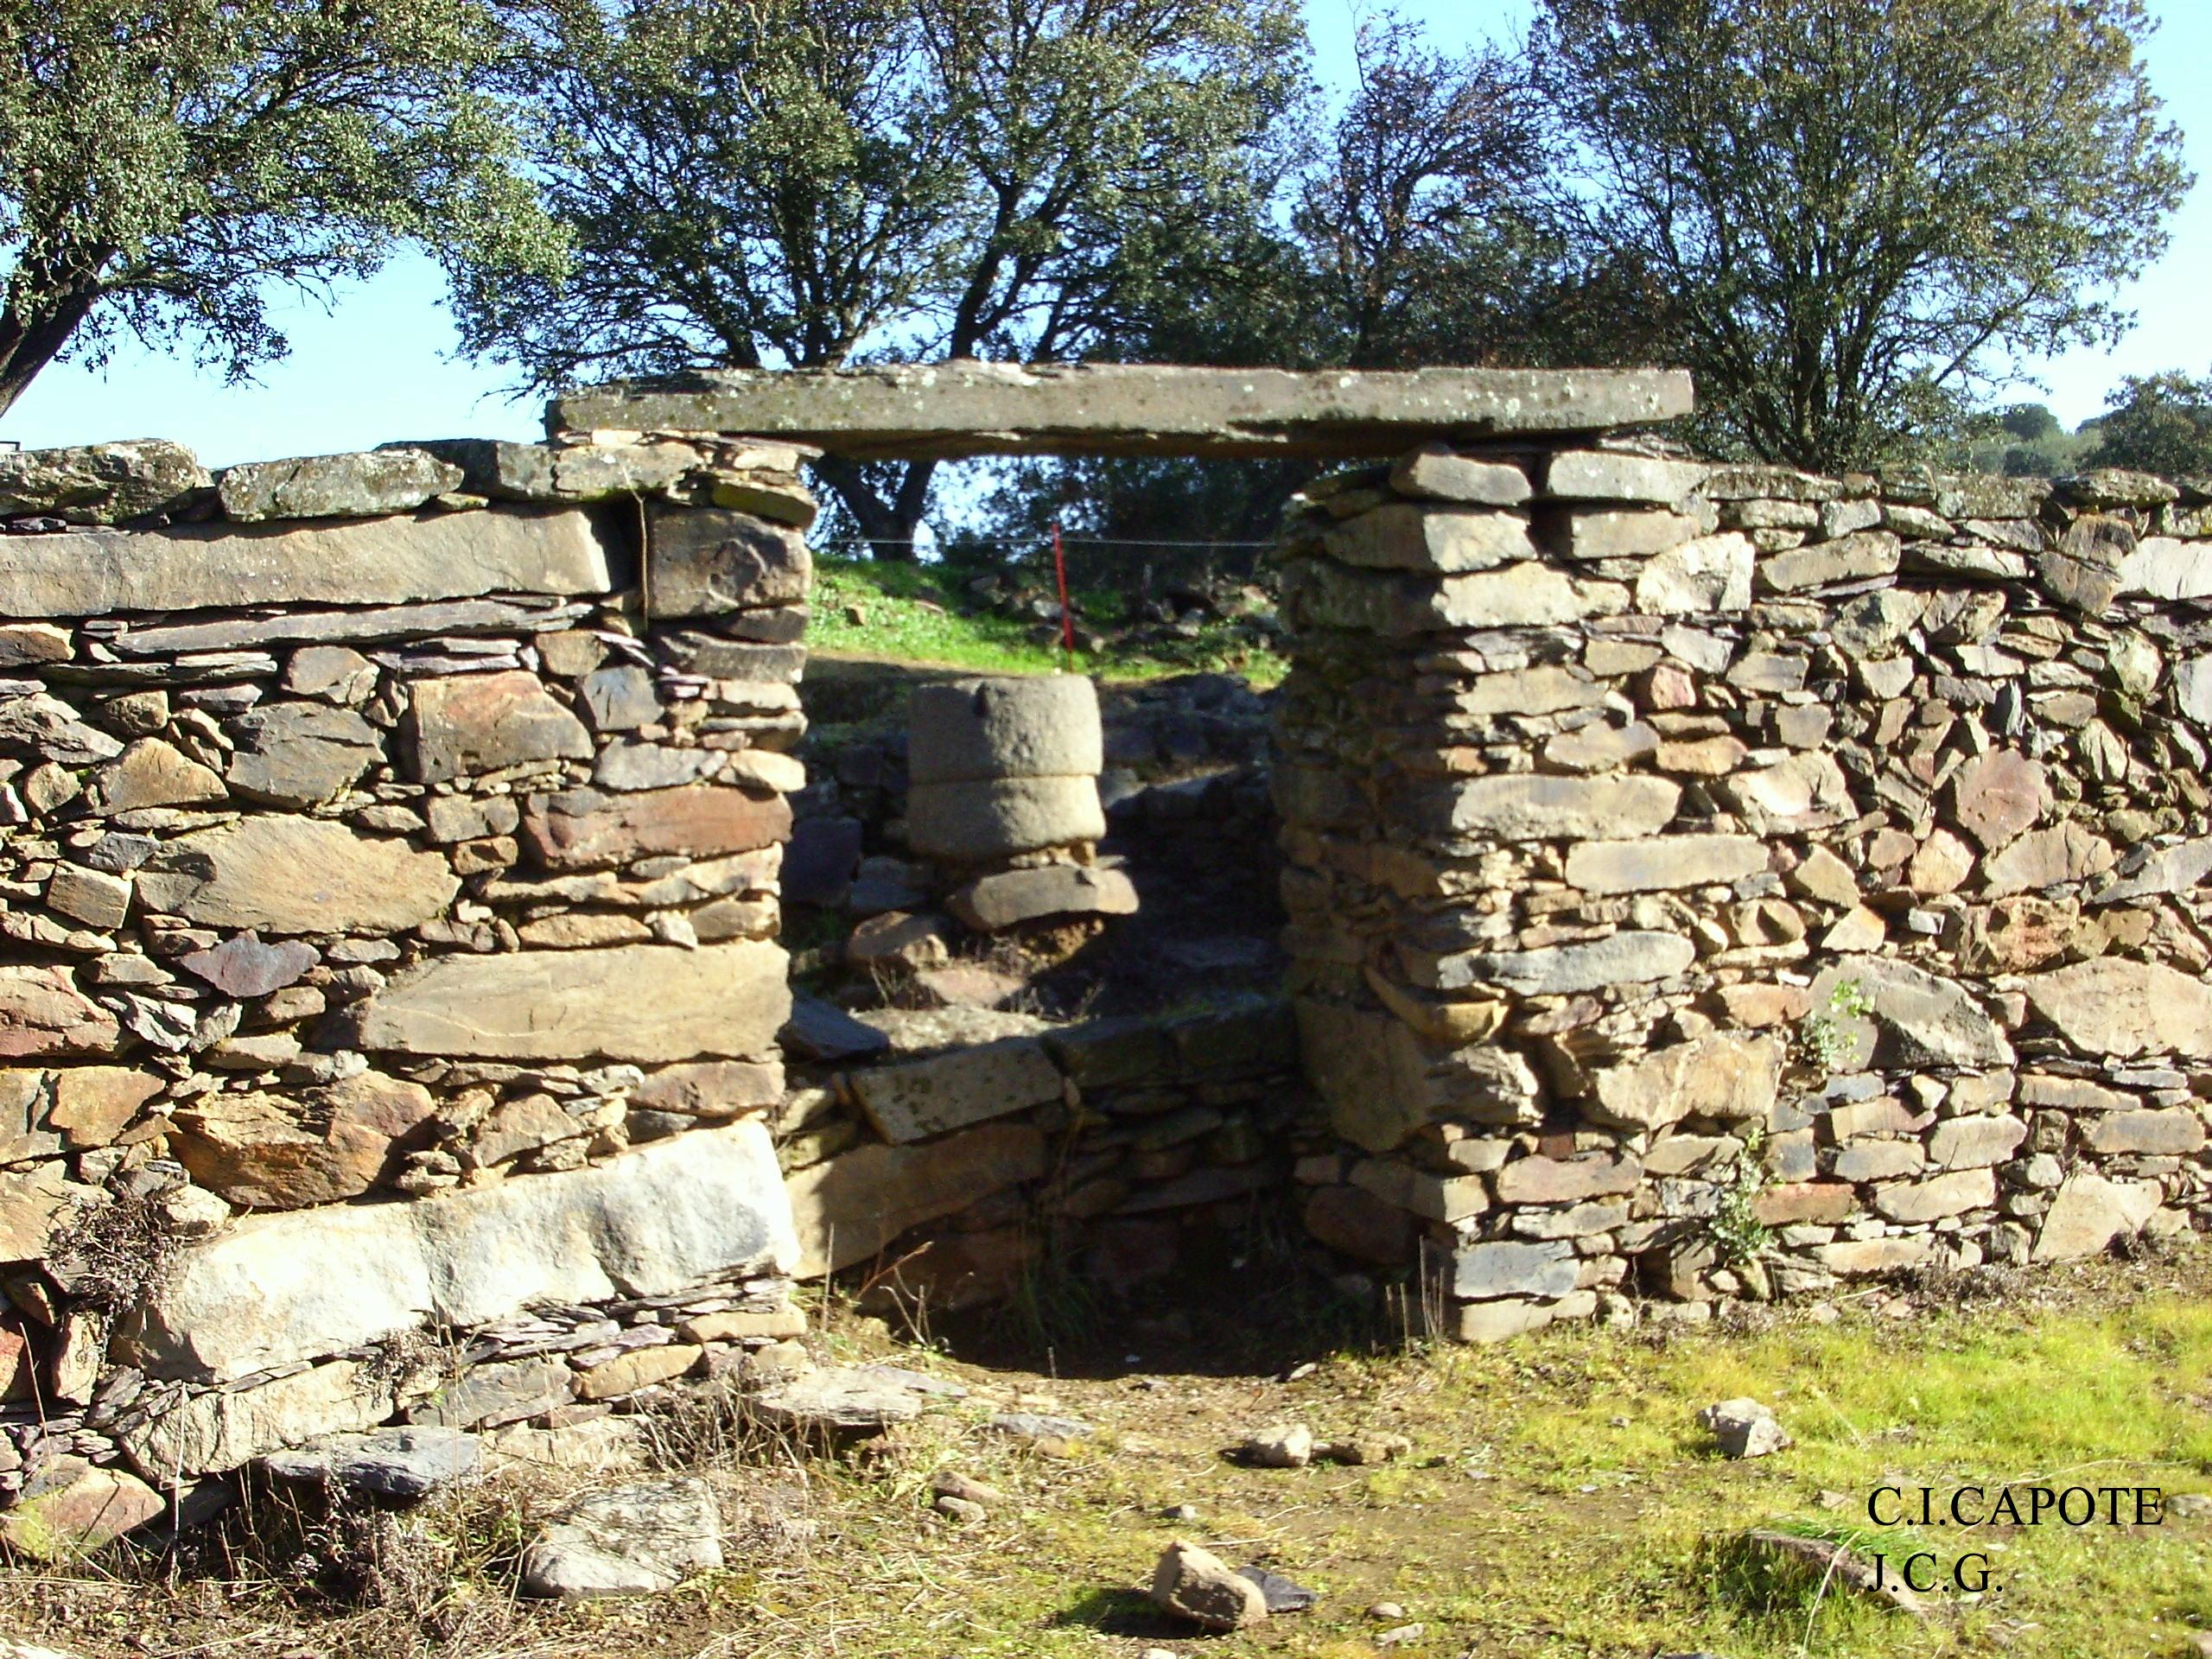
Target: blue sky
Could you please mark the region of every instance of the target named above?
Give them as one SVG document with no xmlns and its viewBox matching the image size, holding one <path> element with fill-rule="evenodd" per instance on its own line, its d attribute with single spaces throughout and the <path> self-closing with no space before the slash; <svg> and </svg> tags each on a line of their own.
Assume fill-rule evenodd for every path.
<svg viewBox="0 0 2212 1659">
<path fill-rule="evenodd" d="M 531 438 L 539 433 L 539 403 L 508 399 L 501 371 L 452 361 L 454 333 L 443 308 L 443 279 L 425 257 L 403 255 L 370 283 L 342 290 L 334 308 L 289 304 L 277 320 L 294 347 L 289 358 L 261 369 L 255 383 L 231 387 L 189 362 L 124 346 L 104 372 L 64 365 L 44 372 L 0 426 L 0 435 L 31 447 L 137 436 L 180 437 L 211 464 L 365 448 L 393 439 L 471 435 Z M 2047 385 L 2047 393 L 2023 387 L 2020 397 L 2044 397 L 2069 426 L 2101 410 L 2106 392 L 2124 375 L 2179 367 L 2201 374 L 2212 370 L 2212 318 L 2197 288 L 2212 257 L 2212 115 L 2199 75 L 2212 59 L 2212 6 L 2201 0 L 2150 0 L 2163 24 L 2151 50 L 2152 75 L 2172 118 L 2189 132 L 2189 162 L 2201 181 L 2171 226 L 2172 243 L 2163 261 L 2120 297 L 2139 315 L 2139 327 L 2114 351 L 2080 351 L 2020 369 Z M 1424 19 L 1440 46 L 1516 31 L 1525 25 L 1529 0 L 1400 0 L 1399 11 Z M 1355 0 L 1306 0 L 1323 79 L 1345 79 L 1356 15 Z"/>
</svg>

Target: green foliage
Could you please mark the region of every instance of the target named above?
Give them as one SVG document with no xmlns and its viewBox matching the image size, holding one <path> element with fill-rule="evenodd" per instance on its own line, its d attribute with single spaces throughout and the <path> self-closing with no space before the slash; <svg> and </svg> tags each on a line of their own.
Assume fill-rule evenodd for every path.
<svg viewBox="0 0 2212 1659">
<path fill-rule="evenodd" d="M 1852 1024 L 1870 1015 L 1873 1007 L 1859 981 L 1847 978 L 1834 986 L 1825 1007 L 1809 1011 L 1799 1022 L 1798 1047 L 1802 1061 L 1823 1077 L 1832 1074 L 1850 1060 L 1856 1046 Z"/>
<path fill-rule="evenodd" d="M 2202 475 L 2212 472 L 2212 378 L 2197 379 L 2176 371 L 2147 377 L 2127 377 L 2107 400 L 2108 411 L 2098 426 L 2098 442 L 2085 459 L 2089 465 L 2128 467 L 2164 475 Z"/>
<path fill-rule="evenodd" d="M 516 8 L 518 67 L 507 90 L 548 211 L 574 238 L 574 264 L 558 276 L 468 257 L 455 261 L 466 348 L 517 366 L 531 385 L 703 365 L 789 366 L 975 357 L 1051 359 L 1076 355 L 1174 283 L 1206 279 L 1252 212 L 1259 137 L 1295 90 L 1303 60 L 1292 0 L 530 0 Z M 908 558 L 935 468 L 927 461 L 860 465 L 833 458 L 817 472 L 883 556 Z"/>
<path fill-rule="evenodd" d="M 1707 1231 L 1726 1266 L 1740 1268 L 1752 1263 L 1773 1243 L 1771 1230 L 1757 1217 L 1757 1198 L 1770 1183 L 1762 1160 L 1767 1136 L 1763 1128 L 1754 1125 L 1744 1139 L 1729 1184 L 1722 1189 L 1718 1206 L 1707 1223 Z"/>
<path fill-rule="evenodd" d="M 338 282 L 367 276 L 401 238 L 494 255 L 510 270 L 542 269 L 558 260 L 558 245 L 510 167 L 512 136 L 478 86 L 498 39 L 482 0 L 10 0 L 0 9 L 0 414 L 57 356 L 100 363 L 126 332 L 151 345 L 192 344 L 201 361 L 236 380 L 287 348 L 265 312 L 272 289 L 327 296 Z"/>
<path fill-rule="evenodd" d="M 2005 408 L 1999 413 L 1998 424 L 2009 435 L 2025 441 L 2035 442 L 2062 436 L 2063 429 L 2056 415 L 2044 404 L 2038 403 L 2018 403 Z"/>
<path fill-rule="evenodd" d="M 1698 374 L 1704 436 L 1717 447 L 1827 471 L 1882 464 L 1959 425 L 1968 397 L 2013 355 L 2115 340 L 2129 320 L 2100 295 L 2140 270 L 2166 245 L 2164 223 L 2190 183 L 2138 54 L 2152 28 L 2139 0 L 1542 0 L 1534 56 L 1593 169 L 1586 215 L 1588 233 L 1623 263 L 1641 264 L 1671 298 L 1670 354 Z"/>
</svg>

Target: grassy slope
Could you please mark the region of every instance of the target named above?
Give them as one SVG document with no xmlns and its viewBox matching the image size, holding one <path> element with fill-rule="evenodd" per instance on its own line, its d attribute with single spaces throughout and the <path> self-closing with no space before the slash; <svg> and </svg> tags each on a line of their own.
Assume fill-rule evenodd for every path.
<svg viewBox="0 0 2212 1659">
<path fill-rule="evenodd" d="M 808 632 L 809 650 L 826 655 L 888 658 L 994 672 L 1045 673 L 1062 668 L 1058 649 L 1033 643 L 1035 623 L 999 615 L 979 606 L 960 584 L 968 572 L 947 573 L 944 568 L 821 557 L 817 561 L 813 619 Z M 1264 684 L 1281 679 L 1285 664 L 1271 652 L 1252 648 L 1219 623 L 1211 623 L 1198 639 L 1141 651 L 1076 654 L 1076 670 L 1108 680 L 1141 680 L 1200 670 L 1234 671 Z M 1105 595 L 1077 595 L 1077 609 L 1083 616 L 1109 617 L 1113 602 Z M 856 605 L 864 620 L 855 624 L 847 613 Z"/>
</svg>

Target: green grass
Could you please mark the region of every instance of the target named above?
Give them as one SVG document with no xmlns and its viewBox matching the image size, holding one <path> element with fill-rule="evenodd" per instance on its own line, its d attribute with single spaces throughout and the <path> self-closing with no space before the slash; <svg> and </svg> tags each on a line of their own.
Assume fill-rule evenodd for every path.
<svg viewBox="0 0 2212 1659">
<path fill-rule="evenodd" d="M 976 574 L 973 569 L 820 556 L 815 565 L 814 617 L 807 633 L 810 650 L 824 655 L 870 658 L 993 672 L 1047 674 L 1065 666 L 1058 645 L 1038 645 L 1033 636 L 1039 624 L 993 613 L 966 591 L 965 582 Z M 1200 671 L 1236 672 L 1262 685 L 1279 682 L 1287 664 L 1273 652 L 1254 646 L 1225 622 L 1211 620 L 1198 638 L 1133 650 L 1075 653 L 1075 670 L 1104 680 L 1138 681 Z M 1120 621 L 1122 601 L 1102 591 L 1076 595 L 1077 614 L 1092 624 L 1112 626 Z"/>
</svg>

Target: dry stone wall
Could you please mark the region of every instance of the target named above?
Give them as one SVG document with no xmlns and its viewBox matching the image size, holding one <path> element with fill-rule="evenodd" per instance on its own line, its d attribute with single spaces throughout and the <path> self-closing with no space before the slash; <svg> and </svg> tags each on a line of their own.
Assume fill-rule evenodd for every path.
<svg viewBox="0 0 2212 1659">
<path fill-rule="evenodd" d="M 399 1419 L 464 1427 L 574 1421 L 684 1376 L 723 1372 L 800 1325 L 785 1293 L 799 1256 L 766 1123 L 785 1093 L 778 1039 L 790 1008 L 777 886 L 798 763 L 810 501 L 788 447 L 620 437 L 556 446 L 443 442 L 205 473 L 175 445 L 129 445 L 0 457 L 0 1262 L 10 1309 L 0 1323 L 0 1491 L 29 1496 L 189 1482 L 317 1434 Z"/>
<path fill-rule="evenodd" d="M 1483 1338 L 1599 1313 L 1632 1318 L 1638 1291 L 1677 1317 L 1702 1317 L 1717 1296 L 1820 1291 L 1857 1274 L 2080 1255 L 2141 1231 L 2178 1233 L 2207 1214 L 2212 1061 L 2207 753 L 2212 732 L 2212 488 L 2107 471 L 2064 480 L 1807 476 L 1779 468 L 1707 466 L 1598 439 L 1413 453 L 1391 467 L 1332 476 L 1308 492 L 1282 550 L 1296 667 L 1282 696 L 1276 786 L 1306 1072 L 1328 1100 L 1340 1148 L 1300 1162 L 1308 1224 L 1337 1249 L 1393 1266 L 1425 1255 L 1459 1334 Z"/>
</svg>

